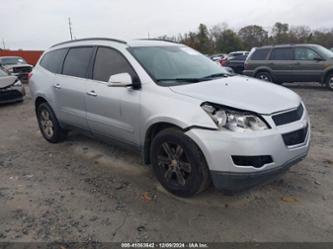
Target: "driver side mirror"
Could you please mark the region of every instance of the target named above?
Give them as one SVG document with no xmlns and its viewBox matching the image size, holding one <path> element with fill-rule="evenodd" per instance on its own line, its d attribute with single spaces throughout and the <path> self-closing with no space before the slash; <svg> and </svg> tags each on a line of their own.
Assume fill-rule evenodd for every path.
<svg viewBox="0 0 333 249">
<path fill-rule="evenodd" d="M 111 87 L 126 87 L 133 86 L 133 81 L 131 75 L 127 73 L 118 73 L 120 74 L 115 74 L 110 76 L 108 83 L 108 86 Z"/>
</svg>

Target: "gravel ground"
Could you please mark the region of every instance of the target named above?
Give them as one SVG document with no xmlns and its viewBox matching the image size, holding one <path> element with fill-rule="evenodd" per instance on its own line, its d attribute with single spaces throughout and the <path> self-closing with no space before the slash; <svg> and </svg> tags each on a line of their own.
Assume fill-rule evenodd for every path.
<svg viewBox="0 0 333 249">
<path fill-rule="evenodd" d="M 297 241 L 326 242 L 333 241 L 333 128 L 333 93 L 319 87 L 298 85 L 290 88 L 301 95 L 309 111 L 312 122 L 312 143 L 310 152 L 307 158 L 295 166 L 281 178 L 271 183 L 234 196 L 226 196 L 212 189 L 191 199 L 179 199 L 165 192 L 156 181 L 149 167 L 143 165 L 138 154 L 105 144 L 77 134 L 71 134 L 65 142 L 55 145 L 47 143 L 42 137 L 38 129 L 31 99 L 28 95 L 24 102 L 12 105 L 0 106 L 0 242 L 9 241 L 157 241 Z"/>
</svg>

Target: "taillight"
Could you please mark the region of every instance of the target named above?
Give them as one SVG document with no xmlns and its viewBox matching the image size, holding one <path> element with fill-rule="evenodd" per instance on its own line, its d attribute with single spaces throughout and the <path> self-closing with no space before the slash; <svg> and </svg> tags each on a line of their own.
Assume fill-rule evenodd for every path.
<svg viewBox="0 0 333 249">
<path fill-rule="evenodd" d="M 32 72 L 29 72 L 28 74 L 28 78 L 29 80 L 32 76 Z"/>
<path fill-rule="evenodd" d="M 224 66 L 227 64 L 227 60 L 226 59 L 222 59 L 220 62 L 221 65 Z"/>
</svg>

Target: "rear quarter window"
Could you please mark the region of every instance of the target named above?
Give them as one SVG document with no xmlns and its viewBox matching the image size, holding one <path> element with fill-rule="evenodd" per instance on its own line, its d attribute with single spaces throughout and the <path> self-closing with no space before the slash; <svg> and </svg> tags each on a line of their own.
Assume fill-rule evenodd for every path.
<svg viewBox="0 0 333 249">
<path fill-rule="evenodd" d="M 39 65 L 51 72 L 56 73 L 60 73 L 64 58 L 67 52 L 67 49 L 58 49 L 60 50 L 56 50 L 48 52 L 44 55 Z"/>
<path fill-rule="evenodd" d="M 259 49 L 255 50 L 251 56 L 250 60 L 266 60 L 269 52 L 271 50 L 269 49 Z"/>
</svg>

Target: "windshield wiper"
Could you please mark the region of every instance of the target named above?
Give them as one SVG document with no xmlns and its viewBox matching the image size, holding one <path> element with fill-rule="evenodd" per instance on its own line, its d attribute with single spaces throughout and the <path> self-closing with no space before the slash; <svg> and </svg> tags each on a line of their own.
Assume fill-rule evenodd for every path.
<svg viewBox="0 0 333 249">
<path fill-rule="evenodd" d="M 215 73 L 217 74 L 213 74 L 203 77 L 203 79 L 215 78 L 222 77 L 228 77 L 233 76 L 232 74 L 222 73 Z"/>
<path fill-rule="evenodd" d="M 157 79 L 158 82 L 165 81 L 183 82 L 195 83 L 203 81 L 206 81 L 210 79 L 208 78 L 203 77 L 205 78 L 181 78 L 165 79 Z"/>
</svg>

